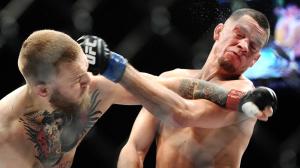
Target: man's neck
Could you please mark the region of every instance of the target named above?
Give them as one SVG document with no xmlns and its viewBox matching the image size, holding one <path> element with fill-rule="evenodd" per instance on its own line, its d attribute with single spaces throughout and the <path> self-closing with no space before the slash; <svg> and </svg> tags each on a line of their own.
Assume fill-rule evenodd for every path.
<svg viewBox="0 0 300 168">
<path fill-rule="evenodd" d="M 25 113 L 27 113 L 35 111 L 45 110 L 52 111 L 53 109 L 50 104 L 47 97 L 42 97 L 36 94 L 28 84 L 26 87 L 26 95 L 27 99 L 25 101 L 25 109 L 26 107 Z"/>
<path fill-rule="evenodd" d="M 202 80 L 210 81 L 211 80 L 216 77 L 217 73 L 217 71 L 208 69 L 206 68 L 202 68 L 201 73 L 200 73 L 198 78 Z"/>
<path fill-rule="evenodd" d="M 231 73 L 225 71 L 221 68 L 216 60 L 209 60 L 209 58 L 201 70 L 201 74 L 199 75 L 199 79 L 205 80 L 208 81 L 215 79 L 224 80 L 232 80 L 237 79 L 241 76 Z"/>
</svg>

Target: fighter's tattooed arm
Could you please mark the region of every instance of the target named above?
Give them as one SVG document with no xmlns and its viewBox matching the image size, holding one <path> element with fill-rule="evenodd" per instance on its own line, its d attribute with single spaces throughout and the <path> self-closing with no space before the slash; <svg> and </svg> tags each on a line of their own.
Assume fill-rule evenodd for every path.
<svg viewBox="0 0 300 168">
<path fill-rule="evenodd" d="M 225 107 L 227 98 L 229 91 L 213 83 L 202 80 L 192 79 L 182 79 L 179 86 L 179 94 L 185 98 L 190 99 L 206 99 L 211 101 L 221 106 Z"/>
</svg>

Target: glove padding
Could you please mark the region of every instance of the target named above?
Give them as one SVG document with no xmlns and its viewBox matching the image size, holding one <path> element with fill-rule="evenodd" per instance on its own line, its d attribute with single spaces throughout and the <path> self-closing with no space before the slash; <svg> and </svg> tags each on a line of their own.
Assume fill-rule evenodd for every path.
<svg viewBox="0 0 300 168">
<path fill-rule="evenodd" d="M 255 117 L 259 112 L 264 110 L 267 106 L 271 106 L 273 108 L 273 112 L 275 112 L 277 108 L 277 97 L 275 93 L 272 89 L 265 87 L 259 87 L 255 89 L 246 93 L 233 89 L 228 92 L 227 97 L 225 108 L 235 110 L 243 113 L 250 117 Z"/>
<path fill-rule="evenodd" d="M 246 93 L 246 95 L 242 97 L 240 102 L 238 111 L 240 111 L 244 112 L 247 116 L 254 117 L 258 112 L 258 110 L 263 111 L 267 106 L 271 106 L 273 108 L 273 112 L 275 112 L 277 109 L 277 97 L 275 93 L 272 89 L 265 87 L 259 87 L 255 89 Z"/>
<path fill-rule="evenodd" d="M 89 65 L 88 70 L 89 71 L 96 75 L 100 74 L 112 81 L 117 82 L 121 79 L 124 73 L 126 68 L 127 60 L 122 56 L 116 53 L 110 51 L 105 41 L 102 39 L 96 36 L 85 35 L 81 37 L 76 41 L 79 43 L 87 57 Z"/>
</svg>

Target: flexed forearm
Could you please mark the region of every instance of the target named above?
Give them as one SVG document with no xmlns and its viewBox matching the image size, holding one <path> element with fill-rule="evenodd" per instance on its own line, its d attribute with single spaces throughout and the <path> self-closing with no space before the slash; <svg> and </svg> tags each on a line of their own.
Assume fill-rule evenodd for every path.
<svg viewBox="0 0 300 168">
<path fill-rule="evenodd" d="M 164 82 L 167 87 L 175 91 L 179 94 L 185 98 L 190 99 L 205 99 L 213 102 L 219 105 L 228 109 L 242 112 L 249 116 L 253 117 L 259 110 L 263 110 L 267 106 L 271 106 L 275 112 L 277 104 L 277 98 L 275 93 L 272 89 L 265 87 L 259 87 L 253 90 L 246 92 L 244 92 L 234 89 L 229 90 L 217 84 L 203 80 L 198 79 L 186 78 L 172 78 L 168 82 Z"/>
<path fill-rule="evenodd" d="M 190 103 L 176 94 L 152 80 L 148 80 L 145 78 L 129 64 L 128 64 L 126 59 L 122 56 L 109 50 L 105 42 L 101 38 L 94 36 L 84 36 L 78 41 L 87 55 L 90 61 L 89 70 L 95 74 L 99 73 L 108 79 L 115 82 L 120 82 L 120 84 L 135 96 L 146 108 L 157 116 L 162 117 L 162 118 L 171 116 L 175 114 L 188 113 L 191 109 Z M 277 107 L 277 99 L 275 94 L 271 89 L 265 88 L 261 88 L 250 92 L 244 93 L 237 90 L 232 90 L 228 91 L 214 84 L 200 80 L 196 81 L 182 80 L 180 88 L 180 94 L 187 98 L 204 98 L 224 107 L 244 112 L 249 116 L 254 116 L 259 110 L 263 110 L 267 106 Z"/>
<path fill-rule="evenodd" d="M 180 96 L 158 83 L 154 81 L 145 79 L 140 72 L 136 71 L 132 66 L 127 63 L 126 59 L 122 56 L 109 50 L 106 44 L 101 38 L 94 36 L 82 36 L 78 41 L 89 60 L 89 70 L 95 75 L 100 74 L 106 78 L 114 82 L 118 82 L 128 91 L 133 94 L 136 98 L 141 104 L 155 115 L 162 119 L 169 119 L 174 114 L 188 113 L 188 102 Z"/>
<path fill-rule="evenodd" d="M 144 107 L 156 116 L 164 120 L 169 120 L 171 115 L 176 114 L 183 113 L 188 113 L 190 107 L 188 102 L 180 96 L 174 92 L 170 90 L 158 82 L 154 80 L 149 80 L 142 75 L 137 71 L 130 65 L 127 65 L 126 70 L 121 80 L 120 79 L 120 84 L 134 95 L 142 103 Z"/>
</svg>

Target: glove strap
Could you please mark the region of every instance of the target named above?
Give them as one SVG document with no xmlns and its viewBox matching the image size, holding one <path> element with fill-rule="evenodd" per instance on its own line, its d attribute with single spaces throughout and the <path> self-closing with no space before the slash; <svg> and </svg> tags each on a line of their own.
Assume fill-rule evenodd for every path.
<svg viewBox="0 0 300 168">
<path fill-rule="evenodd" d="M 231 90 L 230 90 L 227 96 L 226 104 L 226 108 L 229 109 L 233 110 L 238 111 L 239 105 L 241 99 L 245 94 L 245 93 L 238 90 L 233 89 Z"/>
<path fill-rule="evenodd" d="M 108 79 L 114 82 L 119 82 L 121 79 L 125 71 L 127 62 L 129 62 L 124 57 L 114 52 L 111 52 L 111 56 L 109 60 L 108 59 L 108 64 L 106 69 L 102 75 Z"/>
</svg>

